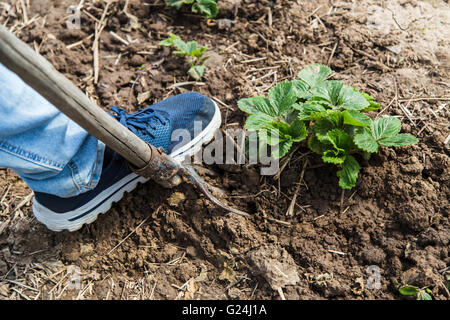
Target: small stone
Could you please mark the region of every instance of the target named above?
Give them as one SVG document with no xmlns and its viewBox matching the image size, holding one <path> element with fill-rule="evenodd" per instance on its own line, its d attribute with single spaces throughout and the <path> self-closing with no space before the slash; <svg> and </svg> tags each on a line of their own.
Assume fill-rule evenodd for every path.
<svg viewBox="0 0 450 320">
<path fill-rule="evenodd" d="M 183 193 L 179 192 L 175 192 L 168 198 L 168 202 L 170 206 L 177 207 L 186 200 L 186 196 Z"/>
<path fill-rule="evenodd" d="M 138 55 L 135 55 L 131 58 L 130 63 L 133 66 L 143 66 L 141 65 L 145 64 L 145 60 L 142 56 Z"/>
<path fill-rule="evenodd" d="M 217 23 L 218 28 L 222 30 L 231 28 L 233 21 L 229 19 L 219 19 L 218 18 Z"/>
</svg>

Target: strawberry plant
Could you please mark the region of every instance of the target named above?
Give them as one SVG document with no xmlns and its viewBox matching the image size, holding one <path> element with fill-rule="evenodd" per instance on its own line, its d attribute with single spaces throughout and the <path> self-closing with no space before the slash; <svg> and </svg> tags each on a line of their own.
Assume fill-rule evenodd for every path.
<svg viewBox="0 0 450 320">
<path fill-rule="evenodd" d="M 431 290 L 428 288 L 420 288 L 415 286 L 407 285 L 406 285 L 399 288 L 399 292 L 403 295 L 408 296 L 416 296 L 416 300 L 432 300 L 431 294 Z"/>
<path fill-rule="evenodd" d="M 178 10 L 184 5 L 192 4 L 191 10 L 195 13 L 199 13 L 211 19 L 218 15 L 218 8 L 216 0 L 167 0 L 167 6 L 174 7 Z"/>
<path fill-rule="evenodd" d="M 178 55 L 185 56 L 190 66 L 188 73 L 191 77 L 197 81 L 201 79 L 206 69 L 206 68 L 203 64 L 208 57 L 202 57 L 207 48 L 207 46 L 198 47 L 198 43 L 195 41 L 184 42 L 180 37 L 176 35 L 171 33 L 168 38 L 159 42 L 159 45 L 170 47 L 173 46 L 178 50 L 173 52 L 174 54 Z"/>
<path fill-rule="evenodd" d="M 286 155 L 294 143 L 306 140 L 309 148 L 314 152 L 322 156 L 322 160 L 326 163 L 337 165 L 340 169 L 337 173 L 339 180 L 339 184 L 342 189 L 350 189 L 355 186 L 360 168 L 359 164 L 353 154 L 359 154 L 368 159 L 371 153 L 377 152 L 380 146 L 404 146 L 414 144 L 418 142 L 417 138 L 409 134 L 399 133 L 401 129 L 401 123 L 399 119 L 394 117 L 381 117 L 373 119 L 365 113 L 381 107 L 371 96 L 341 82 L 342 81 L 327 80 L 332 70 L 325 65 L 313 64 L 300 71 L 296 80 L 280 82 L 268 92 L 268 97 L 254 97 L 241 99 L 238 103 L 240 109 L 249 114 L 245 124 L 247 130 L 256 131 L 260 140 L 272 146 L 272 156 L 277 159 Z"/>
</svg>

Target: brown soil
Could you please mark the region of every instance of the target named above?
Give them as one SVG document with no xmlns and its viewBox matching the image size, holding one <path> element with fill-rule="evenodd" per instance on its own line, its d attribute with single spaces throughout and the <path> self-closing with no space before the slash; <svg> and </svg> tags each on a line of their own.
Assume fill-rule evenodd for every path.
<svg viewBox="0 0 450 320">
<path fill-rule="evenodd" d="M 236 108 L 240 98 L 263 94 L 279 80 L 292 79 L 301 68 L 313 62 L 329 64 L 336 73 L 332 76 L 369 93 L 385 106 L 380 113 L 402 117 L 403 131 L 415 134 L 421 140 L 416 146 L 392 149 L 384 148 L 368 162 L 364 162 L 356 188 L 345 193 L 342 211 L 335 167 L 321 165 L 321 159 L 300 148 L 292 157 L 278 180 L 260 175 L 257 167 L 209 166 L 209 182 L 228 191 L 230 203 L 253 214 L 249 219 L 226 213 L 212 205 L 188 182 L 170 191 L 150 183 L 140 186 L 95 222 L 74 233 L 49 231 L 33 218 L 30 205 L 32 193 L 11 170 L 0 170 L 0 298 L 72 299 L 280 299 L 280 287 L 286 299 L 402 299 L 395 285 L 407 284 L 431 288 L 433 299 L 448 299 L 450 295 L 445 285 L 449 261 L 449 200 L 450 195 L 449 118 L 449 73 L 450 61 L 448 39 L 450 6 L 444 1 L 385 1 L 381 6 L 372 1 L 219 1 L 221 8 L 219 19 L 231 19 L 207 23 L 204 19 L 187 11 L 179 13 L 165 7 L 162 1 L 128 0 L 128 15 L 123 12 L 125 0 L 113 2 L 107 14 L 107 25 L 101 36 L 99 84 L 93 85 L 93 46 L 94 18 L 100 20 L 106 1 L 85 1 L 81 30 L 68 30 L 65 26 L 66 7 L 79 1 L 35 0 L 27 9 L 28 25 L 21 24 L 24 20 L 20 2 L 9 0 L 14 4 L 9 15 L 0 5 L 0 23 L 4 23 L 107 110 L 112 104 L 133 111 L 172 95 L 191 90 L 220 99 L 224 128 L 243 126 L 245 115 Z M 157 45 L 171 31 L 184 38 L 208 45 L 211 57 L 203 83 L 171 88 L 171 84 L 188 81 L 183 61 Z M 309 163 L 298 196 L 293 218 L 286 216 L 305 158 Z M 67 288 L 67 267 L 77 265 L 81 272 L 81 291 Z M 367 270 L 372 265 L 379 266 L 381 287 L 373 290 L 367 285 L 371 275 Z M 175 208 L 166 201 L 174 192 L 182 192 L 186 199 Z M 138 105 L 137 96 L 148 91 L 150 99 Z M 113 30 L 130 44 L 125 44 L 110 35 Z M 83 43 L 70 49 L 66 46 L 84 39 Z M 131 25 L 136 17 L 140 25 Z"/>
</svg>

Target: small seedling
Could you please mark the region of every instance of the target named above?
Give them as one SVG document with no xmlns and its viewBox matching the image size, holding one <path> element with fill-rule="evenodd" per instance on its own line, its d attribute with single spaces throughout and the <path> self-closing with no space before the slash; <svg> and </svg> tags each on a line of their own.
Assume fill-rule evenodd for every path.
<svg viewBox="0 0 450 320">
<path fill-rule="evenodd" d="M 428 288 L 422 288 L 422 289 L 418 287 L 409 285 L 406 285 L 399 288 L 399 292 L 403 295 L 408 296 L 416 296 L 417 301 L 418 300 L 432 300 L 431 294 L 431 290 Z"/>
<path fill-rule="evenodd" d="M 298 73 L 298 80 L 280 82 L 268 92 L 268 97 L 256 97 L 241 99 L 238 103 L 239 109 L 251 115 L 247 118 L 245 126 L 248 130 L 257 131 L 259 139 L 272 146 L 272 157 L 279 158 L 285 156 L 294 144 L 306 140 L 309 148 L 316 153 L 322 156 L 323 162 L 337 165 L 340 169 L 337 173 L 339 180 L 339 184 L 342 189 L 350 189 L 355 186 L 360 168 L 359 164 L 353 155 L 358 153 L 367 159 L 374 153 L 378 151 L 379 146 L 404 146 L 414 144 L 418 142 L 417 138 L 409 134 L 400 134 L 401 126 L 400 119 L 393 117 L 383 117 L 372 119 L 364 113 L 381 108 L 371 96 L 341 82 L 334 80 L 326 80 L 331 73 L 331 69 L 324 65 L 312 64 Z"/>
<path fill-rule="evenodd" d="M 191 10 L 195 13 L 199 13 L 211 19 L 218 15 L 218 6 L 216 0 L 167 0 L 167 6 L 174 7 L 178 10 L 184 5 L 188 5 L 192 4 Z"/>
<path fill-rule="evenodd" d="M 203 64 L 208 57 L 202 57 L 207 48 L 207 46 L 198 47 L 198 43 L 195 41 L 184 42 L 180 37 L 176 35 L 171 33 L 168 38 L 159 42 L 159 45 L 170 47 L 173 46 L 178 50 L 173 52 L 174 54 L 178 55 L 185 56 L 190 66 L 188 73 L 191 77 L 197 81 L 201 79 L 206 69 L 206 68 Z"/>
</svg>

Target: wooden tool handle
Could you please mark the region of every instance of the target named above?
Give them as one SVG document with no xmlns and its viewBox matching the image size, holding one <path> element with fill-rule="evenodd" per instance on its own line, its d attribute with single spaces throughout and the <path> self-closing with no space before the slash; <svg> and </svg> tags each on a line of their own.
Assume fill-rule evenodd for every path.
<svg viewBox="0 0 450 320">
<path fill-rule="evenodd" d="M 15 73 L 26 83 L 34 89 L 70 118 L 92 135 L 120 154 L 137 168 L 145 167 L 151 157 L 151 151 L 148 145 L 129 130 L 91 101 L 87 96 L 65 77 L 54 68 L 49 62 L 12 34 L 4 26 L 0 25 L 0 63 Z"/>
</svg>

